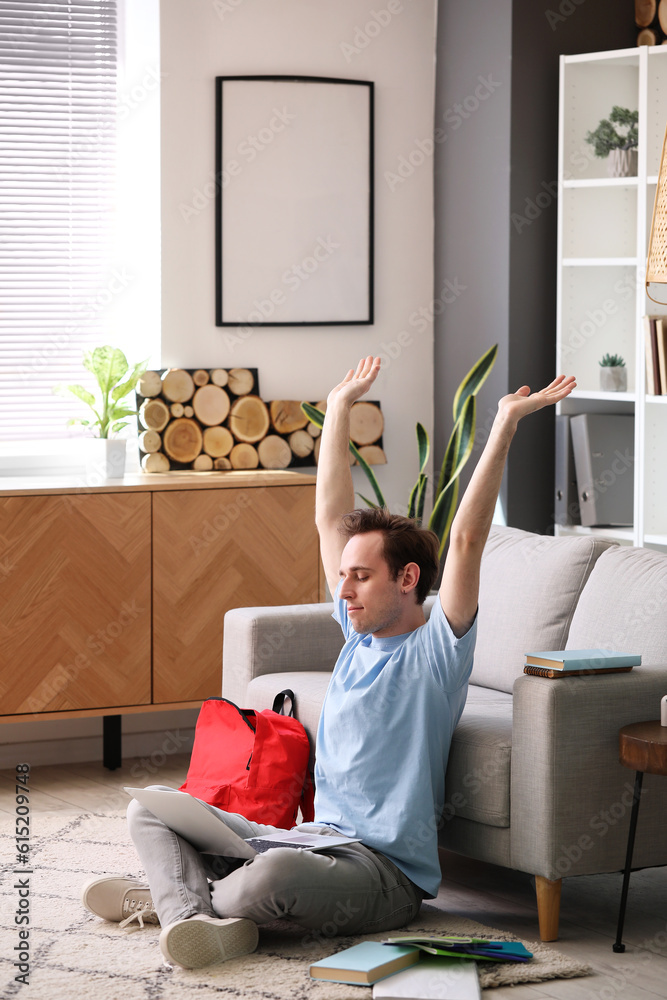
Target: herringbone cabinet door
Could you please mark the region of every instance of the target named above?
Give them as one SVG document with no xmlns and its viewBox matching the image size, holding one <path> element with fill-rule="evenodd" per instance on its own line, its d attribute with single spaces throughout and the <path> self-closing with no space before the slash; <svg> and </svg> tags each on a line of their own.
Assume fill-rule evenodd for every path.
<svg viewBox="0 0 667 1000">
<path fill-rule="evenodd" d="M 0 712 L 9 714 L 110 707 L 151 703 L 150 495 L 102 494 L 0 497 L 0 549 L 3 561 L 0 576 Z"/>
<path fill-rule="evenodd" d="M 236 607 L 307 603 L 319 601 L 319 550 L 314 520 L 314 486 L 259 487 L 159 492 L 153 496 L 154 546 L 154 703 L 203 698 L 221 694 L 223 617 L 226 611 Z"/>
</svg>

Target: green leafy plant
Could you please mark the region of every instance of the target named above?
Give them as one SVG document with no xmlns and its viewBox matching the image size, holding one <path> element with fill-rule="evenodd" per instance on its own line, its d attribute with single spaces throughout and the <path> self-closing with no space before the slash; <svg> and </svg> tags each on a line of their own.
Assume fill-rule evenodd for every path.
<svg viewBox="0 0 667 1000">
<path fill-rule="evenodd" d="M 448 442 L 434 495 L 433 506 L 427 527 L 435 532 L 440 542 L 439 553 L 442 557 L 458 501 L 459 489 L 459 476 L 470 456 L 474 442 L 476 419 L 476 396 L 491 370 L 496 360 L 498 345 L 494 345 L 474 365 L 458 387 L 453 404 L 453 414 L 454 426 Z M 421 525 L 423 520 L 428 478 L 425 472 L 430 452 L 430 439 L 422 423 L 417 423 L 416 428 L 419 464 L 419 474 L 408 500 L 408 516 Z M 375 503 L 359 493 L 360 498 L 369 506 L 388 507 L 374 473 L 351 440 L 348 446 L 368 478 L 375 497 Z M 324 413 L 305 401 L 301 406 L 304 413 L 317 427 L 323 427 Z"/>
<path fill-rule="evenodd" d="M 119 349 L 107 345 L 83 352 L 83 366 L 95 376 L 99 390 L 99 401 L 90 391 L 80 384 L 60 385 L 55 387 L 54 391 L 61 395 L 72 394 L 89 406 L 93 413 L 95 419 L 70 418 L 66 425 L 80 424 L 98 430 L 97 437 L 106 438 L 118 432 L 129 423 L 122 418 L 137 414 L 136 409 L 123 402 L 134 390 L 140 378 L 146 369 L 147 360 L 137 364 L 131 369 L 123 352 Z"/>
<path fill-rule="evenodd" d="M 602 119 L 595 130 L 586 134 L 586 141 L 594 147 L 595 157 L 606 158 L 613 149 L 630 149 L 638 146 L 638 112 L 617 106 L 613 106 L 609 119 Z M 622 131 L 617 130 L 617 125 Z"/>
<path fill-rule="evenodd" d="M 625 362 L 622 356 L 615 354 L 606 353 L 602 358 L 599 363 L 601 367 L 625 367 Z"/>
</svg>

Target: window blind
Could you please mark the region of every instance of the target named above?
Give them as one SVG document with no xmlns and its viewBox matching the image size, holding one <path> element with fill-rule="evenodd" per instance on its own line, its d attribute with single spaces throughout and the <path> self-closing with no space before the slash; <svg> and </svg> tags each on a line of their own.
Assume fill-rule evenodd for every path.
<svg viewBox="0 0 667 1000">
<path fill-rule="evenodd" d="M 109 342 L 104 323 L 106 309 L 122 284 L 114 273 L 117 75 L 117 0 L 57 0 L 53 2 L 0 0 L 0 440 L 64 438 L 67 418 L 84 412 L 75 399 L 63 400 L 51 392 L 55 383 L 87 382 L 81 363 L 83 349 Z"/>
</svg>

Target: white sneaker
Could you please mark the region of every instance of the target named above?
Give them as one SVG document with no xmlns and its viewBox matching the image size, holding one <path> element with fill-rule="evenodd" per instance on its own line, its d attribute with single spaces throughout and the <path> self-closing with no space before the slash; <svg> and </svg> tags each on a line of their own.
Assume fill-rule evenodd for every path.
<svg viewBox="0 0 667 1000">
<path fill-rule="evenodd" d="M 253 921 L 243 918 L 216 918 L 203 914 L 196 914 L 189 918 L 173 922 L 165 927 L 160 934 L 159 942 L 162 953 L 167 962 L 179 965 L 187 969 L 200 968 L 218 963 L 253 952 L 258 944 L 258 927 Z"/>
<path fill-rule="evenodd" d="M 84 906 L 91 912 L 109 921 L 119 922 L 122 928 L 136 920 L 142 928 L 145 923 L 159 924 L 159 919 L 155 910 L 148 885 L 137 880 L 119 876 L 93 877 L 82 886 L 81 897 Z"/>
</svg>

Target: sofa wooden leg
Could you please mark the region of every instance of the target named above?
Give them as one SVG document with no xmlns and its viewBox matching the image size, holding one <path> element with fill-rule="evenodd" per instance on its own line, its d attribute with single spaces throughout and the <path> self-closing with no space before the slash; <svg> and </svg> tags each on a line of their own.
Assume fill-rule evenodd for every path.
<svg viewBox="0 0 667 1000">
<path fill-rule="evenodd" d="M 562 879 L 550 880 L 541 876 L 536 876 L 535 880 L 540 936 L 541 940 L 545 942 L 557 940 L 558 936 Z"/>
</svg>

